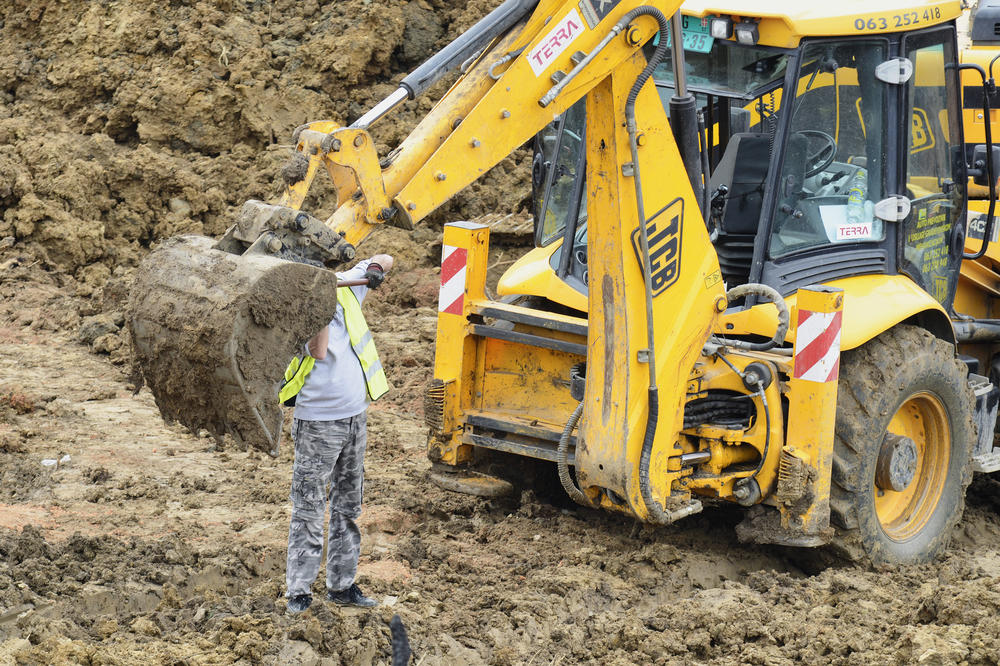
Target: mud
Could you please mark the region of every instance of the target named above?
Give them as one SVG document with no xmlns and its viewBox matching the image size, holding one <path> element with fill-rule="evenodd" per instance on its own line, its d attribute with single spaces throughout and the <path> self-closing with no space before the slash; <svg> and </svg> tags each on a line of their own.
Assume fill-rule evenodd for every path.
<svg viewBox="0 0 1000 666">
<path fill-rule="evenodd" d="M 389 660 L 389 617 L 401 615 L 420 664 L 916 663 L 989 665 L 1000 661 L 1000 484 L 990 477 L 975 480 L 950 550 L 935 564 L 879 572 L 825 564 L 799 551 L 739 544 L 734 531 L 742 512 L 718 505 L 671 528 L 651 528 L 568 504 L 551 468 L 534 469 L 511 498 L 486 500 L 446 493 L 428 482 L 421 392 L 432 370 L 441 221 L 523 211 L 529 176 L 526 152 L 511 157 L 414 232 L 380 229 L 360 252 L 389 252 L 397 258 L 392 276 L 365 304 L 394 391 L 372 409 L 359 584 L 383 603 L 375 612 L 343 610 L 318 603 L 304 616 L 287 617 L 282 597 L 292 453 L 285 446 L 274 459 L 225 437 L 221 443 L 163 422 L 153 396 L 126 377 L 127 336 L 121 328 L 133 272 L 153 244 L 180 233 L 220 235 L 244 200 L 277 194 L 292 128 L 308 119 L 352 120 L 392 89 L 399 76 L 497 3 L 492 0 L 385 2 L 381 0 L 64 3 L 0 0 L 0 463 L 0 664 L 376 664 Z M 431 103 L 420 98 L 375 127 L 381 152 L 395 145 Z M 491 260 L 494 275 L 520 250 L 497 246 Z"/>
<path fill-rule="evenodd" d="M 428 483 L 424 428 L 396 390 L 393 402 L 372 408 L 359 583 L 383 604 L 374 612 L 344 610 L 319 603 L 301 617 L 284 615 L 282 594 L 291 456 L 286 448 L 277 459 L 229 446 L 223 448 L 163 423 L 148 391 L 132 396 L 121 369 L 60 332 L 38 337 L 3 320 L 2 330 L 10 334 L 0 346 L 0 394 L 7 409 L 0 411 L 0 439 L 16 445 L 0 449 L 3 494 L 0 498 L 0 663 L 290 663 L 369 664 L 388 662 L 390 640 L 387 620 L 397 612 L 406 624 L 417 660 L 424 664 L 717 663 L 995 663 L 1000 657 L 1000 483 L 990 477 L 977 480 L 969 491 L 969 508 L 944 559 L 930 565 L 876 572 L 846 566 L 815 568 L 797 551 L 738 544 L 734 529 L 743 513 L 720 505 L 671 528 L 654 528 L 571 505 L 562 495 L 552 469 L 533 469 L 511 498 L 487 500 L 447 493 Z M 376 337 L 382 348 L 400 348 L 414 315 L 385 313 Z M 71 458 L 53 469 L 42 469 L 42 458 Z M 391 290 L 371 295 L 386 300 Z"/>
</svg>

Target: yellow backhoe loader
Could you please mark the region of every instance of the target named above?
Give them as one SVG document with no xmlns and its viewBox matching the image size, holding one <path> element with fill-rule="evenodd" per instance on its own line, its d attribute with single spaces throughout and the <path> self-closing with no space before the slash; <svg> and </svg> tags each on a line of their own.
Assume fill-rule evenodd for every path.
<svg viewBox="0 0 1000 666">
<path fill-rule="evenodd" d="M 960 2 L 877 1 L 848 9 L 792 3 L 602 0 L 509 0 L 402 81 L 398 90 L 349 127 L 318 121 L 297 130 L 283 197 L 272 204 L 250 201 L 219 243 L 193 237 L 172 240 L 143 263 L 129 315 L 139 366 L 166 416 L 274 451 L 280 422 L 276 391 L 287 359 L 333 309 L 336 282 L 329 268 L 353 256 L 354 247 L 378 223 L 408 228 L 535 136 L 536 246 L 500 279 L 496 300 L 485 296 L 489 228 L 472 222 L 445 226 L 435 369 L 425 400 L 431 456 L 443 484 L 488 493 L 491 479 L 470 472 L 492 450 L 554 462 L 565 490 L 576 502 L 663 525 L 698 512 L 707 497 L 748 506 L 740 537 L 760 542 L 807 546 L 835 543 L 846 554 L 878 564 L 925 561 L 940 553 L 961 513 L 971 473 L 1000 468 L 993 446 L 1000 323 L 993 311 L 1000 284 L 993 206 L 1000 156 L 989 135 L 995 98 L 988 42 L 959 55 L 955 23 Z M 379 157 L 366 128 L 458 67 L 460 78 L 402 144 Z M 325 222 L 299 210 L 314 179 L 324 169 L 332 179 L 340 205 Z M 997 11 L 984 1 L 975 23 L 992 37 Z M 965 146 L 969 114 L 981 113 L 982 141 Z"/>
</svg>

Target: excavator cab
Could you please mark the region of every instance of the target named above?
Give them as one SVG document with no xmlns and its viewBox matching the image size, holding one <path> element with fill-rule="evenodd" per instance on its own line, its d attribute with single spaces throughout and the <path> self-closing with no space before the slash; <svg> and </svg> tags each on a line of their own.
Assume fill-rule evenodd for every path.
<svg viewBox="0 0 1000 666">
<path fill-rule="evenodd" d="M 705 37 L 700 19 L 685 15 L 687 87 L 695 96 L 702 121 L 703 211 L 726 285 L 732 287 L 750 282 L 767 284 L 786 296 L 805 285 L 864 274 L 905 274 L 947 309 L 954 295 L 965 232 L 966 164 L 962 151 L 958 72 L 945 64 L 956 62 L 956 30 L 948 26 L 896 36 L 804 39 L 795 50 Z M 499 281 L 499 294 L 543 296 L 584 312 L 587 281 L 585 153 L 582 140 L 586 122 L 583 102 L 579 102 L 536 137 L 533 178 L 536 221 L 535 250 L 524 257 Z M 669 56 L 657 69 L 653 79 L 666 109 L 674 90 L 674 71 Z M 571 289 L 552 287 L 553 275 Z M 898 131 L 910 118 L 911 132 Z"/>
</svg>

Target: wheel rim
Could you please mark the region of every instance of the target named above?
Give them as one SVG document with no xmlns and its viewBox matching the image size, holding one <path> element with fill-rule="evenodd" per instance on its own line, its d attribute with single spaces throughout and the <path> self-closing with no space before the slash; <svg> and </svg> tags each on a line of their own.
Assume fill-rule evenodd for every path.
<svg viewBox="0 0 1000 666">
<path fill-rule="evenodd" d="M 899 408 L 889 424 L 888 431 L 894 434 L 909 437 L 916 444 L 917 454 L 916 469 L 911 483 L 901 491 L 883 490 L 873 484 L 876 513 L 885 535 L 895 541 L 905 541 L 917 535 L 927 526 L 942 496 L 946 479 L 951 447 L 951 435 L 947 413 L 940 399 L 926 391 L 910 396 Z"/>
</svg>

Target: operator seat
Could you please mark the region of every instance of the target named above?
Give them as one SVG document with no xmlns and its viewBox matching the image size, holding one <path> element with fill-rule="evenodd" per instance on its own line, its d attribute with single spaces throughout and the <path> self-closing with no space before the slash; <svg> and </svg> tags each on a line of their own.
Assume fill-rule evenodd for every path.
<svg viewBox="0 0 1000 666">
<path fill-rule="evenodd" d="M 721 217 L 718 221 L 718 235 L 715 244 L 723 277 L 729 287 L 747 283 L 753 258 L 754 242 L 761 214 L 764 186 L 770 162 L 771 142 L 768 133 L 736 133 L 730 138 L 725 151 L 709 181 L 709 191 L 715 193 L 721 184 L 729 188 L 722 206 Z"/>
</svg>

